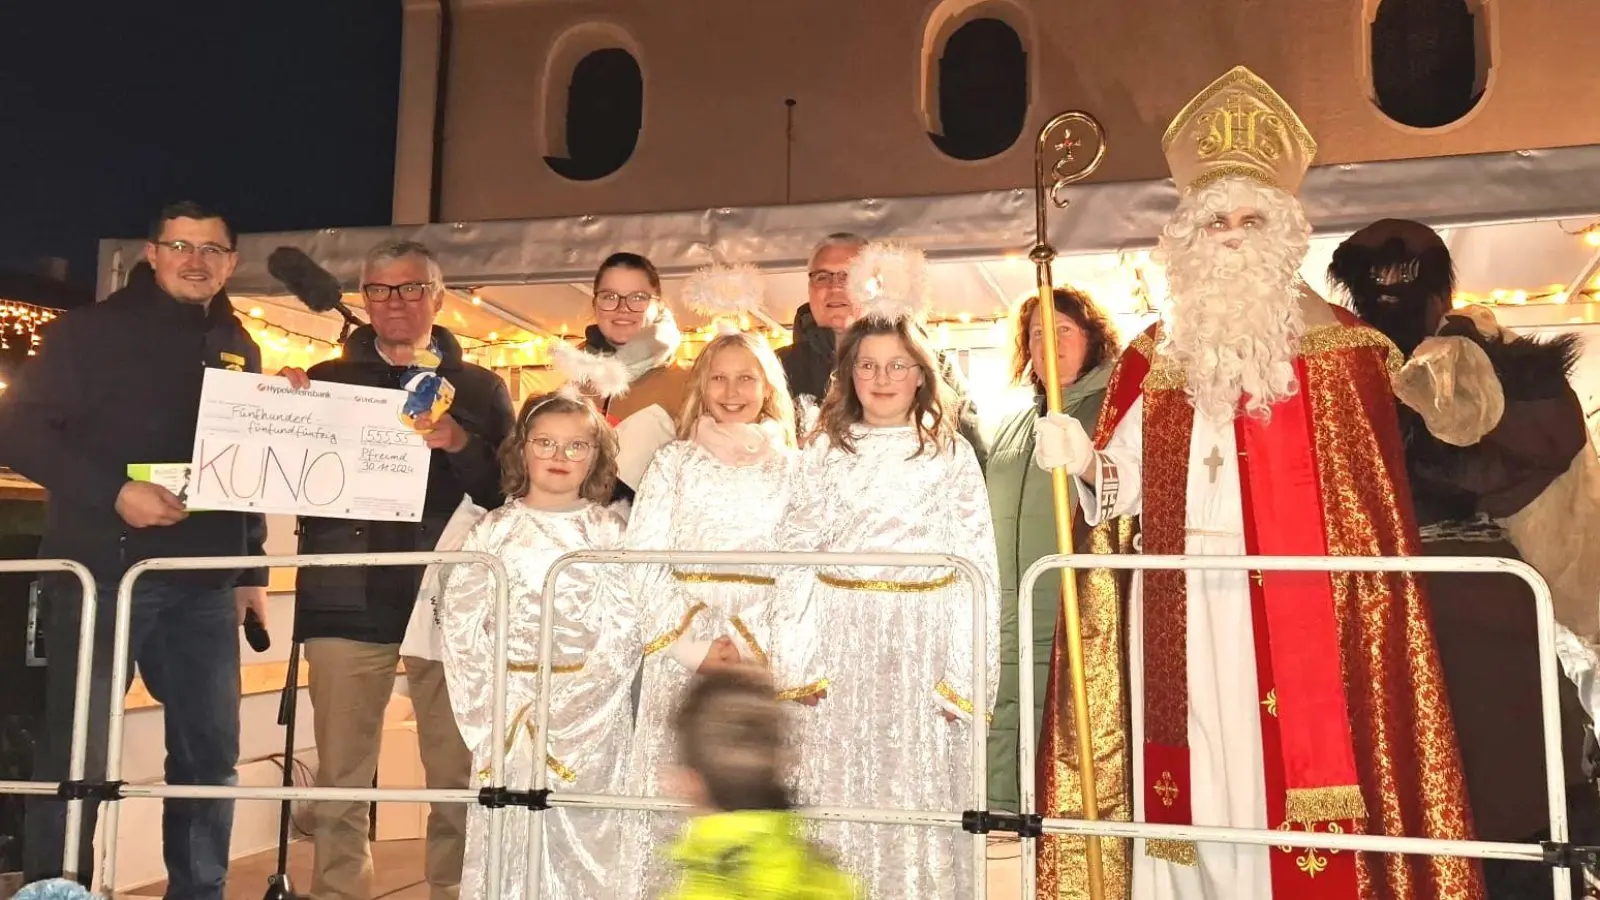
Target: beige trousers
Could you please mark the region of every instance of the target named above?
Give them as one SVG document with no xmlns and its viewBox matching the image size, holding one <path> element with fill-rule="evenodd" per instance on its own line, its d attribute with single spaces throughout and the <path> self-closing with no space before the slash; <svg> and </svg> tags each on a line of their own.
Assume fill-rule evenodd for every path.
<svg viewBox="0 0 1600 900">
<path fill-rule="evenodd" d="M 400 656 L 398 644 L 376 644 L 338 639 L 313 639 L 304 643 L 318 757 L 316 785 L 320 787 L 372 787 L 376 775 L 384 715 L 391 696 Z M 314 804 L 314 872 L 310 895 L 313 900 L 371 900 L 373 867 L 369 844 L 371 804 L 328 800 Z M 406 656 L 405 671 L 416 716 L 420 751 L 427 788 L 465 788 L 470 782 L 471 756 L 457 730 L 441 663 Z M 431 900 L 455 900 L 458 894 L 464 850 L 467 807 L 462 804 L 432 804 L 428 818 L 426 848 L 426 875 Z"/>
</svg>

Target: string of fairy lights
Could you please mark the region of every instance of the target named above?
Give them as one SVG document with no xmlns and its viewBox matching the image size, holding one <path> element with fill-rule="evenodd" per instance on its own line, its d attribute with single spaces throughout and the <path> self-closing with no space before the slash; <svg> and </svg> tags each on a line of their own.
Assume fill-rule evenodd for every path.
<svg viewBox="0 0 1600 900">
<path fill-rule="evenodd" d="M 571 334 L 564 323 L 555 334 L 535 334 L 522 328 L 507 336 L 493 330 L 483 337 L 459 335 L 465 358 L 487 368 L 549 367 L 554 343 L 581 341 L 581 329 Z M 287 366 L 303 368 L 342 355 L 338 342 L 269 321 L 263 307 L 250 307 L 244 323 L 263 351 L 263 371 L 275 371 Z M 1473 304 L 1496 306 L 1554 305 L 1600 302 L 1600 275 L 1580 286 L 1552 284 L 1540 289 L 1497 289 L 1484 293 L 1458 292 L 1452 300 L 1457 307 Z M 36 356 L 47 326 L 61 314 L 57 310 L 17 301 L 0 300 L 0 351 L 25 350 L 26 356 Z M 950 348 L 958 333 L 969 343 L 999 347 L 1010 341 L 1008 321 L 1003 316 L 979 317 L 964 314 L 928 323 L 936 344 Z M 1128 280 L 1131 294 L 1117 318 L 1147 318 L 1153 310 L 1138 267 Z M 774 350 L 791 342 L 792 336 L 787 328 L 741 316 L 736 323 L 740 330 L 760 335 Z M 719 324 L 712 322 L 684 333 L 680 355 L 691 359 L 718 332 Z M 1580 238 L 1590 248 L 1600 249 L 1600 221 L 1574 231 L 1563 228 L 1564 233 Z M 475 293 L 471 299 L 475 306 L 481 302 Z"/>
<path fill-rule="evenodd" d="M 248 311 L 246 326 L 263 352 L 263 371 L 275 371 L 288 366 L 303 368 L 342 355 L 342 349 L 336 342 L 267 321 L 265 310 L 255 306 Z M 550 367 L 551 349 L 557 342 L 578 343 L 582 335 L 563 332 L 551 335 L 538 335 L 522 330 L 507 337 L 494 330 L 482 338 L 457 334 L 467 360 L 491 369 Z M 1004 347 L 1011 338 L 1007 317 L 975 317 L 965 313 L 928 323 L 937 346 L 950 347 L 957 331 L 976 337 L 979 344 Z M 726 322 L 761 338 L 774 350 L 793 342 L 790 330 L 742 317 Z M 702 347 L 717 335 L 721 326 L 716 321 L 682 332 L 680 357 L 692 361 Z"/>
<path fill-rule="evenodd" d="M 58 311 L 44 307 L 13 301 L 0 301 L 0 351 L 8 351 L 20 347 L 26 347 L 26 356 L 35 356 L 42 339 L 41 329 L 60 315 Z"/>
</svg>

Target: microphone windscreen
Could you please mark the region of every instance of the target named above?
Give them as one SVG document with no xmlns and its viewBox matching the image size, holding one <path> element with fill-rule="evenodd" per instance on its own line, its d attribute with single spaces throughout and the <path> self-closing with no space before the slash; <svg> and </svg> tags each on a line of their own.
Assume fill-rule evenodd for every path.
<svg viewBox="0 0 1600 900">
<path fill-rule="evenodd" d="M 338 309 L 342 302 L 342 290 L 337 278 L 320 266 L 300 249 L 286 246 L 278 248 L 269 255 L 267 262 L 268 272 L 312 311 L 321 313 Z"/>
</svg>

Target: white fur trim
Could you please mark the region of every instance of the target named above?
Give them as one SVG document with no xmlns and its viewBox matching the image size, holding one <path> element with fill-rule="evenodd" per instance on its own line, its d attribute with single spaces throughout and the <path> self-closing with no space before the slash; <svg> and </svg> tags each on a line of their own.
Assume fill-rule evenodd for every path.
<svg viewBox="0 0 1600 900">
<path fill-rule="evenodd" d="M 902 244 L 874 242 L 864 247 L 851 265 L 848 275 L 848 290 L 862 304 L 864 315 L 890 322 L 908 318 L 919 322 L 929 310 L 930 302 L 925 256 L 918 250 Z"/>
<path fill-rule="evenodd" d="M 681 295 L 685 302 L 698 313 L 710 317 L 729 315 L 756 315 L 764 306 L 764 275 L 755 267 L 747 264 L 727 265 L 720 264 L 698 270 L 686 281 Z"/>
<path fill-rule="evenodd" d="M 552 346 L 552 360 L 556 369 L 566 376 L 570 382 L 586 387 L 605 398 L 614 398 L 627 393 L 630 382 L 627 366 L 613 356 L 589 353 L 563 341 Z"/>
</svg>

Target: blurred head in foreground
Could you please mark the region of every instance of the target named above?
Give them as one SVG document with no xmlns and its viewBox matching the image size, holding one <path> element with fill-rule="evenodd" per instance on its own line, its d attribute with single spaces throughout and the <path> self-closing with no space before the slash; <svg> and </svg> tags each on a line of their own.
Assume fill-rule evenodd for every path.
<svg viewBox="0 0 1600 900">
<path fill-rule="evenodd" d="M 676 716 L 678 792 L 698 808 L 671 854 L 681 878 L 663 900 L 856 900 L 862 896 L 859 886 L 820 848 L 808 839 L 805 821 L 795 812 L 785 783 L 786 755 L 785 711 L 765 670 L 752 667 L 731 667 L 697 677 L 685 695 Z"/>
</svg>

